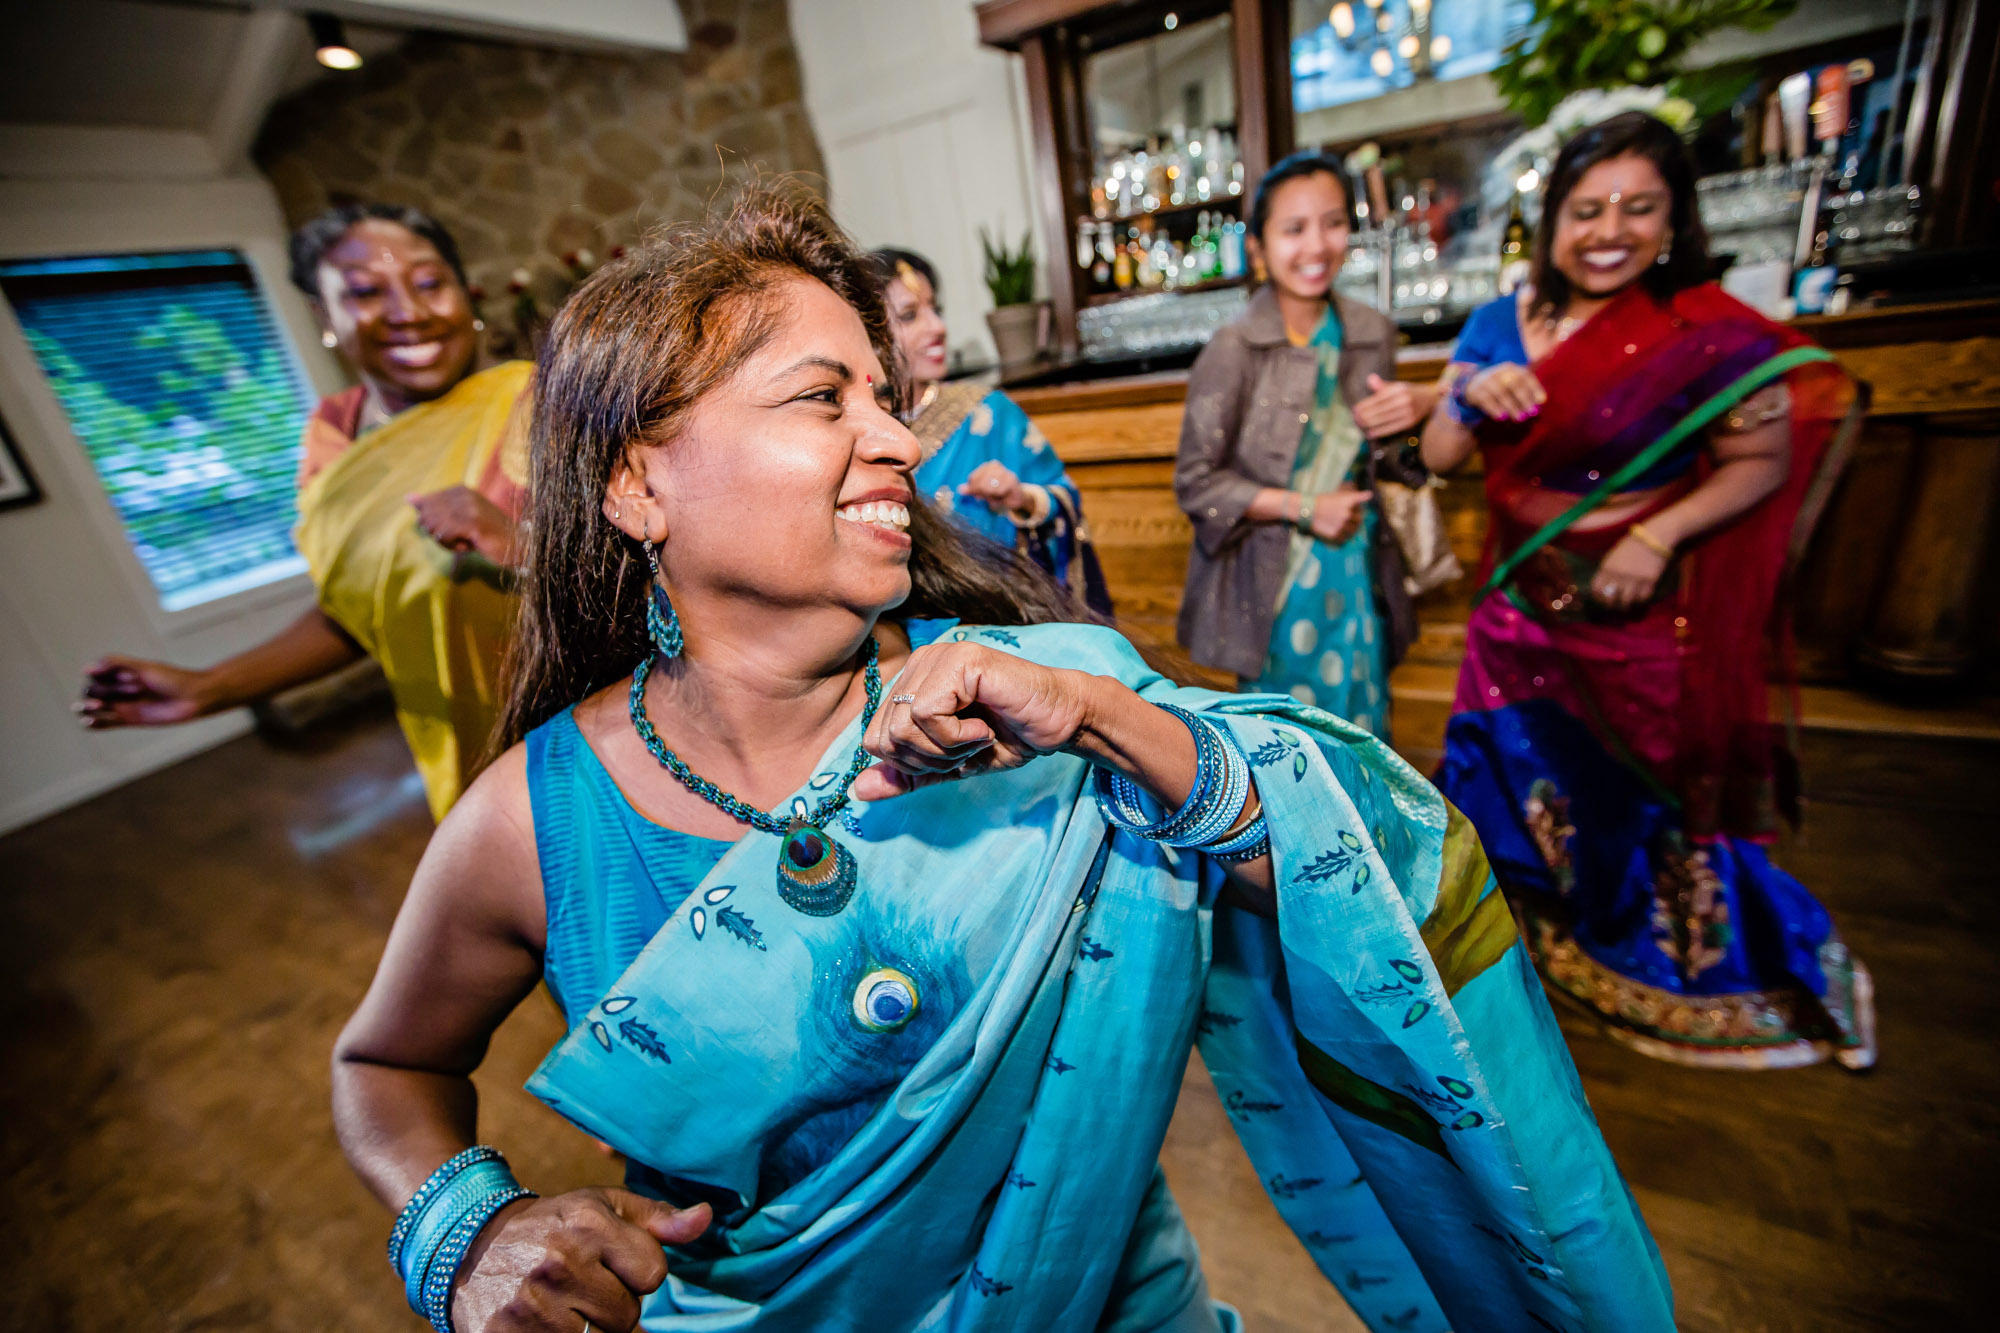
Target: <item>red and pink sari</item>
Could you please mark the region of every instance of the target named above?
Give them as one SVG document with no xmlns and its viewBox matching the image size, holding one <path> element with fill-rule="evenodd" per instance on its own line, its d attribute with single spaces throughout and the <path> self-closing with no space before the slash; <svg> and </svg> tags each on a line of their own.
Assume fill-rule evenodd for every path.
<svg viewBox="0 0 2000 1333">
<path fill-rule="evenodd" d="M 1872 1061 L 1872 1010 L 1867 972 L 1851 957 L 1823 907 L 1766 855 L 1781 815 L 1797 813 L 1793 759 L 1769 713 L 1770 681 L 1785 674 L 1781 582 L 1831 479 L 1827 447 L 1853 399 L 1851 383 L 1825 352 L 1707 284 L 1661 302 L 1637 287 L 1623 294 L 1532 366 L 1549 399 L 1535 421 L 1480 426 L 1490 516 L 1485 587 L 1474 608 L 1438 786 L 1471 818 L 1522 916 L 1539 965 L 1553 984 L 1608 1019 L 1616 1036 L 1652 1054 L 1691 1063 L 1767 1066 L 1808 1063 L 1835 1054 L 1851 1065 Z M 1632 522 L 1672 505 L 1714 471 L 1705 429 L 1733 406 L 1782 378 L 1791 393 L 1792 461 L 1783 487 L 1744 515 L 1684 546 L 1646 606 L 1612 613 L 1588 598 L 1591 573 L 1631 523 L 1582 530 L 1570 525 L 1624 490 L 1658 490 Z"/>
</svg>

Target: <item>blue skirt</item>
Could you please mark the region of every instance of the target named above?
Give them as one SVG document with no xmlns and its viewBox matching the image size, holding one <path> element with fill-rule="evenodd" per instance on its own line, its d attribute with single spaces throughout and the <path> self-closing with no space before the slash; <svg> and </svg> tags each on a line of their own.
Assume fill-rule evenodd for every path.
<svg viewBox="0 0 2000 1333">
<path fill-rule="evenodd" d="M 1849 952 L 1826 909 L 1755 842 L 1727 836 L 1695 840 L 1684 834 L 1679 815 L 1604 747 L 1590 727 L 1550 698 L 1529 698 L 1484 711 L 1461 711 L 1450 721 L 1437 786 L 1471 821 L 1519 916 L 1538 966 L 1552 987 L 1607 1020 L 1612 1036 L 1653 1056 L 1687 1064 L 1752 1068 L 1803 1066 L 1834 1055 L 1852 1067 L 1864 1067 L 1874 1060 L 1872 990 L 1867 972 Z"/>
</svg>

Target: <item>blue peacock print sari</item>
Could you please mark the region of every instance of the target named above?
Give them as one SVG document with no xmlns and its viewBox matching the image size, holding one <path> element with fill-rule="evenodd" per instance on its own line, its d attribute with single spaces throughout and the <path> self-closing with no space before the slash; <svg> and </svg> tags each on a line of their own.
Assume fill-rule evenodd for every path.
<svg viewBox="0 0 2000 1333">
<path fill-rule="evenodd" d="M 1157 675 L 1110 629 L 1050 624 L 1025 628 L 944 627 L 946 636 L 1121 680 L 1149 699 L 1197 709 L 1229 730 L 1251 758 L 1273 836 L 1277 919 L 1228 906 L 1216 865 L 1109 829 L 1090 794 L 1085 762 L 1065 754 L 848 811 L 837 832 L 858 859 L 861 888 L 840 915 L 810 918 L 783 904 L 770 873 L 779 840 L 754 831 L 727 849 L 599 996 L 565 996 L 574 1026 L 529 1083 L 557 1111 L 628 1156 L 633 1187 L 679 1203 L 712 1202 L 717 1225 L 696 1244 L 673 1251 L 669 1282 L 643 1304 L 646 1330 L 1209 1329 L 1238 1326 L 1208 1302 L 1194 1249 L 1156 1165 L 1191 1044 L 1197 1045 L 1276 1206 L 1350 1305 L 1378 1333 L 1671 1333 L 1671 1296 L 1651 1238 L 1602 1141 L 1528 958 L 1469 824 L 1385 745 L 1360 727 L 1291 699 L 1180 689 Z M 858 724 L 833 745 L 798 802 L 836 781 L 859 738 Z M 635 839 L 616 853 L 642 867 L 648 849 Z"/>
</svg>

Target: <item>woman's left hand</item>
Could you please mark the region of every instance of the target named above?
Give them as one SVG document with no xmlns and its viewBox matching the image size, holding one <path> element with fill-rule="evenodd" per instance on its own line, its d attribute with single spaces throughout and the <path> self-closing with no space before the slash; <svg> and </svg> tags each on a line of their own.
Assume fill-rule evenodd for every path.
<svg viewBox="0 0 2000 1333">
<path fill-rule="evenodd" d="M 1590 583 L 1590 594 L 1605 606 L 1622 610 L 1639 606 L 1650 600 L 1667 565 L 1666 558 L 1628 534 L 1611 549 L 1600 564 Z"/>
<path fill-rule="evenodd" d="M 998 461 L 990 460 L 977 467 L 958 489 L 960 495 L 981 500 L 996 512 L 1009 513 L 1023 512 L 1029 508 L 1028 498 L 1017 476 Z"/>
<path fill-rule="evenodd" d="M 1426 386 L 1417 386 L 1409 383 L 1385 381 L 1380 375 L 1371 373 L 1366 380 L 1370 393 L 1353 406 L 1353 415 L 1363 434 L 1370 438 L 1404 435 L 1416 429 L 1428 414 L 1434 401 L 1434 393 Z"/>
<path fill-rule="evenodd" d="M 437 491 L 405 497 L 416 510 L 419 527 L 431 538 L 452 551 L 462 553 L 475 550 L 498 566 L 512 567 L 517 559 L 518 527 L 497 505 L 470 487 L 460 485 Z"/>
<path fill-rule="evenodd" d="M 1068 745 L 1086 723 L 1091 675 L 1052 668 L 973 643 L 939 643 L 914 650 L 862 739 L 863 748 L 883 761 L 859 775 L 851 791 L 856 801 L 882 800 L 937 781 L 1014 768 Z"/>
</svg>

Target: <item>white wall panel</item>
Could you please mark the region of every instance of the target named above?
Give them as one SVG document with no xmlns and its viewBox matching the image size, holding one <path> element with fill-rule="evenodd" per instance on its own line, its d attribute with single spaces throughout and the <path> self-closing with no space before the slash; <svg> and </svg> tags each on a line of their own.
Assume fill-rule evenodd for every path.
<svg viewBox="0 0 2000 1333">
<path fill-rule="evenodd" d="M 992 354 L 982 315 L 992 307 L 984 285 L 978 233 L 981 226 L 1012 244 L 1030 227 L 1033 210 L 1023 93 L 1018 58 L 980 46 L 973 11 L 967 0 L 792 0 L 791 19 L 804 74 L 806 103 L 826 159 L 830 198 L 842 223 L 867 246 L 902 245 L 927 255 L 939 269 L 952 345 L 985 362 Z"/>
</svg>

